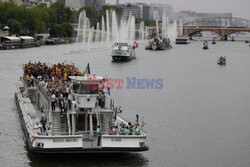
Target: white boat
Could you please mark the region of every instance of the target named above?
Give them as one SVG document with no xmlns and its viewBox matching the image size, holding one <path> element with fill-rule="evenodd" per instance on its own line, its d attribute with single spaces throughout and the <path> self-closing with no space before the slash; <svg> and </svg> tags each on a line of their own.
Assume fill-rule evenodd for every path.
<svg viewBox="0 0 250 167">
<path fill-rule="evenodd" d="M 32 83 L 27 81 L 25 73 L 18 86 L 15 95 L 15 97 L 26 138 L 28 142 L 28 146 L 31 151 L 39 153 L 54 153 L 58 154 L 63 153 L 71 154 L 78 153 L 115 153 L 147 151 L 149 148 L 147 142 L 147 136 L 141 125 L 140 127 L 138 121 L 134 128 L 131 125 L 132 131 L 126 131 L 129 122 L 119 116 L 120 110 L 115 107 L 114 103 L 109 94 L 109 89 L 105 89 L 105 78 L 98 76 L 90 76 L 86 77 L 82 76 L 70 76 L 70 85 L 69 90 L 71 98 L 61 97 L 61 103 L 65 99 L 65 103 L 62 103 L 63 108 L 62 116 L 58 107 L 53 110 L 54 98 L 51 98 L 50 91 L 44 83 L 34 78 Z M 46 129 L 43 133 L 43 126 L 35 124 L 41 120 L 41 117 L 46 117 Z M 103 95 L 100 102 L 99 94 Z M 125 130 L 119 132 L 118 129 Z"/>
<path fill-rule="evenodd" d="M 112 53 L 111 51 L 112 60 L 115 61 L 129 61 L 136 58 L 135 51 L 135 47 L 137 47 L 133 44 L 134 45 L 130 45 L 126 42 L 115 42 L 112 47 Z"/>
<path fill-rule="evenodd" d="M 190 42 L 189 38 L 187 37 L 177 37 L 176 40 L 176 44 L 189 44 Z"/>
</svg>

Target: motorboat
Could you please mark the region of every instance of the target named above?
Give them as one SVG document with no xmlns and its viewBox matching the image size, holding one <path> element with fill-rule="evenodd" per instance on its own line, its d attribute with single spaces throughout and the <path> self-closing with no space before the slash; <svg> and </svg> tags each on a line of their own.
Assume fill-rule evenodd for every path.
<svg viewBox="0 0 250 167">
<path fill-rule="evenodd" d="M 124 61 L 129 61 L 133 59 L 136 59 L 136 52 L 135 54 L 136 43 L 134 44 L 130 44 L 126 42 L 115 42 L 112 47 L 112 53 L 111 51 L 112 60 L 117 62 Z"/>
<path fill-rule="evenodd" d="M 217 59 L 217 64 L 220 65 L 226 65 L 226 57 L 224 56 L 225 57 L 221 56 L 218 58 Z"/>
<path fill-rule="evenodd" d="M 206 50 L 208 49 L 208 42 L 205 40 L 203 43 L 203 49 Z"/>
<path fill-rule="evenodd" d="M 177 37 L 175 43 L 178 44 L 189 44 L 190 42 L 189 38 L 187 37 Z"/>
<path fill-rule="evenodd" d="M 216 44 L 216 39 L 214 37 L 212 40 L 212 44 Z"/>
</svg>

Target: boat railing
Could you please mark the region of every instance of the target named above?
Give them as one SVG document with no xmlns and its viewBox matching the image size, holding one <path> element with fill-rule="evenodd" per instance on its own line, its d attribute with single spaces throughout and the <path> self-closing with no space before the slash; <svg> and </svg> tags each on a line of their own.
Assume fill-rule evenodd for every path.
<svg viewBox="0 0 250 167">
<path fill-rule="evenodd" d="M 25 122 L 25 125 L 28 131 L 31 136 L 35 136 L 34 130 L 33 128 L 33 124 L 31 119 L 28 113 L 28 111 L 25 105 L 22 105 L 24 102 L 24 100 L 20 92 L 18 90 L 17 94 L 18 94 L 19 101 L 23 107 L 24 110 L 22 110 L 23 118 Z"/>
<path fill-rule="evenodd" d="M 39 80 L 35 78 L 33 78 L 34 85 L 30 85 L 28 82 L 27 77 L 26 79 L 27 74 L 25 72 L 23 75 L 23 82 L 26 87 L 33 87 L 31 86 L 37 87 L 37 88 L 44 96 L 48 101 L 49 99 L 49 95 L 48 91 L 44 86 L 39 84 Z"/>
<path fill-rule="evenodd" d="M 39 82 L 37 87 L 38 89 L 44 97 L 48 100 L 51 100 L 49 98 L 49 94 L 48 89 L 47 89 L 42 85 L 40 85 Z"/>
<path fill-rule="evenodd" d="M 115 49 L 111 52 L 114 54 L 118 54 L 127 53 L 128 51 L 129 50 L 116 49 Z"/>
<path fill-rule="evenodd" d="M 123 123 L 128 126 L 129 121 L 119 116 L 117 116 L 116 119 L 116 121 L 118 124 Z M 147 135 L 146 134 L 146 133 L 143 128 L 144 127 L 140 127 L 140 135 Z M 139 135 L 135 135 L 138 136 L 139 136 Z"/>
</svg>

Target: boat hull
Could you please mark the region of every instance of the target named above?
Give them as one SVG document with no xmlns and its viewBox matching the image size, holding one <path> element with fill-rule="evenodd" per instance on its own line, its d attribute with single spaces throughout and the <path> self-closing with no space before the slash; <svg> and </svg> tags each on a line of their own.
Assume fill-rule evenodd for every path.
<svg viewBox="0 0 250 167">
<path fill-rule="evenodd" d="M 116 62 L 118 62 L 122 61 L 120 62 L 125 61 L 132 61 L 130 60 L 135 59 L 135 56 L 128 56 L 116 55 L 112 55 L 112 60 Z"/>
<path fill-rule="evenodd" d="M 177 41 L 174 43 L 179 44 L 189 44 L 191 42 L 187 41 Z"/>
<path fill-rule="evenodd" d="M 121 153 L 136 152 L 140 152 L 149 150 L 149 147 L 145 145 L 146 146 L 138 147 L 106 147 L 86 148 L 81 147 L 63 148 L 48 148 L 34 147 L 33 144 L 34 140 L 36 140 L 35 137 L 33 141 L 30 140 L 30 135 L 25 124 L 24 115 L 23 117 L 22 109 L 21 109 L 17 93 L 15 93 L 15 100 L 17 107 L 18 112 L 21 120 L 22 127 L 28 146 L 29 150 L 36 153 L 43 154 L 88 154 L 93 153 L 91 154 L 102 153 Z"/>
</svg>

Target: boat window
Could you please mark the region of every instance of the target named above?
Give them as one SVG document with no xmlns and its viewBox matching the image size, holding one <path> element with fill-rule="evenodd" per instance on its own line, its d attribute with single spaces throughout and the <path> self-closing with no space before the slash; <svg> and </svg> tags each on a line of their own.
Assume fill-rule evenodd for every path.
<svg viewBox="0 0 250 167">
<path fill-rule="evenodd" d="M 81 84 L 79 90 L 79 94 L 98 94 L 98 84 Z"/>
<path fill-rule="evenodd" d="M 80 85 L 79 83 L 73 82 L 73 91 L 74 93 L 78 93 L 78 92 Z"/>
</svg>

